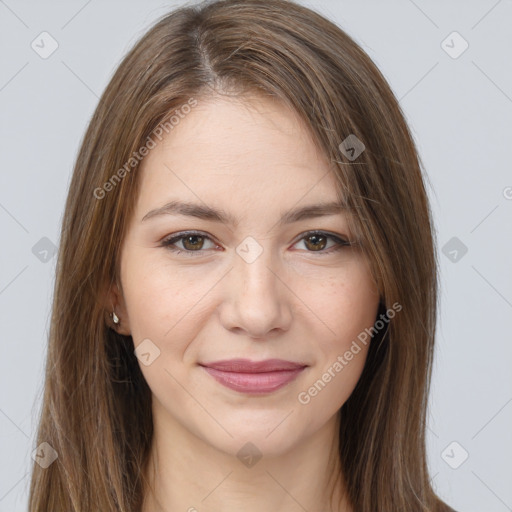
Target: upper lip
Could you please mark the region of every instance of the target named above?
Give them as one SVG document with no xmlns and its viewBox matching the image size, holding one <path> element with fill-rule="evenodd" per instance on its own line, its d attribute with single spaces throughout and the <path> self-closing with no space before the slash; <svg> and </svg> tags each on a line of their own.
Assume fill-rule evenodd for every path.
<svg viewBox="0 0 512 512">
<path fill-rule="evenodd" d="M 200 365 L 222 371 L 241 373 L 259 373 L 286 370 L 292 370 L 302 368 L 308 365 L 304 364 L 280 359 L 271 359 L 259 361 L 252 361 L 248 359 L 232 359 L 203 363 Z"/>
</svg>

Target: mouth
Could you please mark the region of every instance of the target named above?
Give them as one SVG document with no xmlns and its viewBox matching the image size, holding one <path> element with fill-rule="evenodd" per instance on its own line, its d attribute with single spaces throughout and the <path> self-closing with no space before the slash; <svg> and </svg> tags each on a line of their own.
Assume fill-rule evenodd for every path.
<svg viewBox="0 0 512 512">
<path fill-rule="evenodd" d="M 232 359 L 201 364 L 200 365 L 204 370 L 218 382 L 228 388 L 242 393 L 255 394 L 260 394 L 274 392 L 292 382 L 309 365 L 277 359 L 273 359 L 262 361 L 252 361 L 245 359 Z"/>
</svg>

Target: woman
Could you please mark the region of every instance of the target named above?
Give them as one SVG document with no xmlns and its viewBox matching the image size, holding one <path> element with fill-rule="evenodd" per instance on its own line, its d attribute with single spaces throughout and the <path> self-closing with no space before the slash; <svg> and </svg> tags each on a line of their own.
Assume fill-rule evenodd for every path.
<svg viewBox="0 0 512 512">
<path fill-rule="evenodd" d="M 65 209 L 55 288 L 44 397 L 31 488 L 30 511 L 234 511 L 449 511 L 430 486 L 425 449 L 425 421 L 435 334 L 437 278 L 431 218 L 417 152 L 399 107 L 387 83 L 362 49 L 337 26 L 309 9 L 284 0 L 227 0 L 178 9 L 161 19 L 124 58 L 103 95 L 88 128 L 76 164 Z"/>
</svg>

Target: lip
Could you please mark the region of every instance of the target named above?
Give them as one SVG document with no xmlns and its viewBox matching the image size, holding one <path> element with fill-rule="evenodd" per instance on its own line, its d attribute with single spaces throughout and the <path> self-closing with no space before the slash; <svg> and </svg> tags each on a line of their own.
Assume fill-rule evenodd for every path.
<svg viewBox="0 0 512 512">
<path fill-rule="evenodd" d="M 246 359 L 232 359 L 201 364 L 199 365 L 218 382 L 231 389 L 239 392 L 253 394 L 269 393 L 277 390 L 283 387 L 295 379 L 308 365 L 279 359 L 272 359 L 261 361 L 253 361 Z"/>
</svg>

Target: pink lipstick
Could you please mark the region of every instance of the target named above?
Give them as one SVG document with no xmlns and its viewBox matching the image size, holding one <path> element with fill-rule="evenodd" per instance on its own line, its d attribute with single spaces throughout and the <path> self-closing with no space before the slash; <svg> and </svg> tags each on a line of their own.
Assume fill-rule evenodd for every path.
<svg viewBox="0 0 512 512">
<path fill-rule="evenodd" d="M 273 392 L 281 388 L 296 378 L 308 365 L 277 359 L 271 359 L 263 361 L 251 361 L 247 359 L 232 359 L 200 364 L 212 377 L 220 383 L 229 388 L 242 393 L 257 394 Z"/>
</svg>

